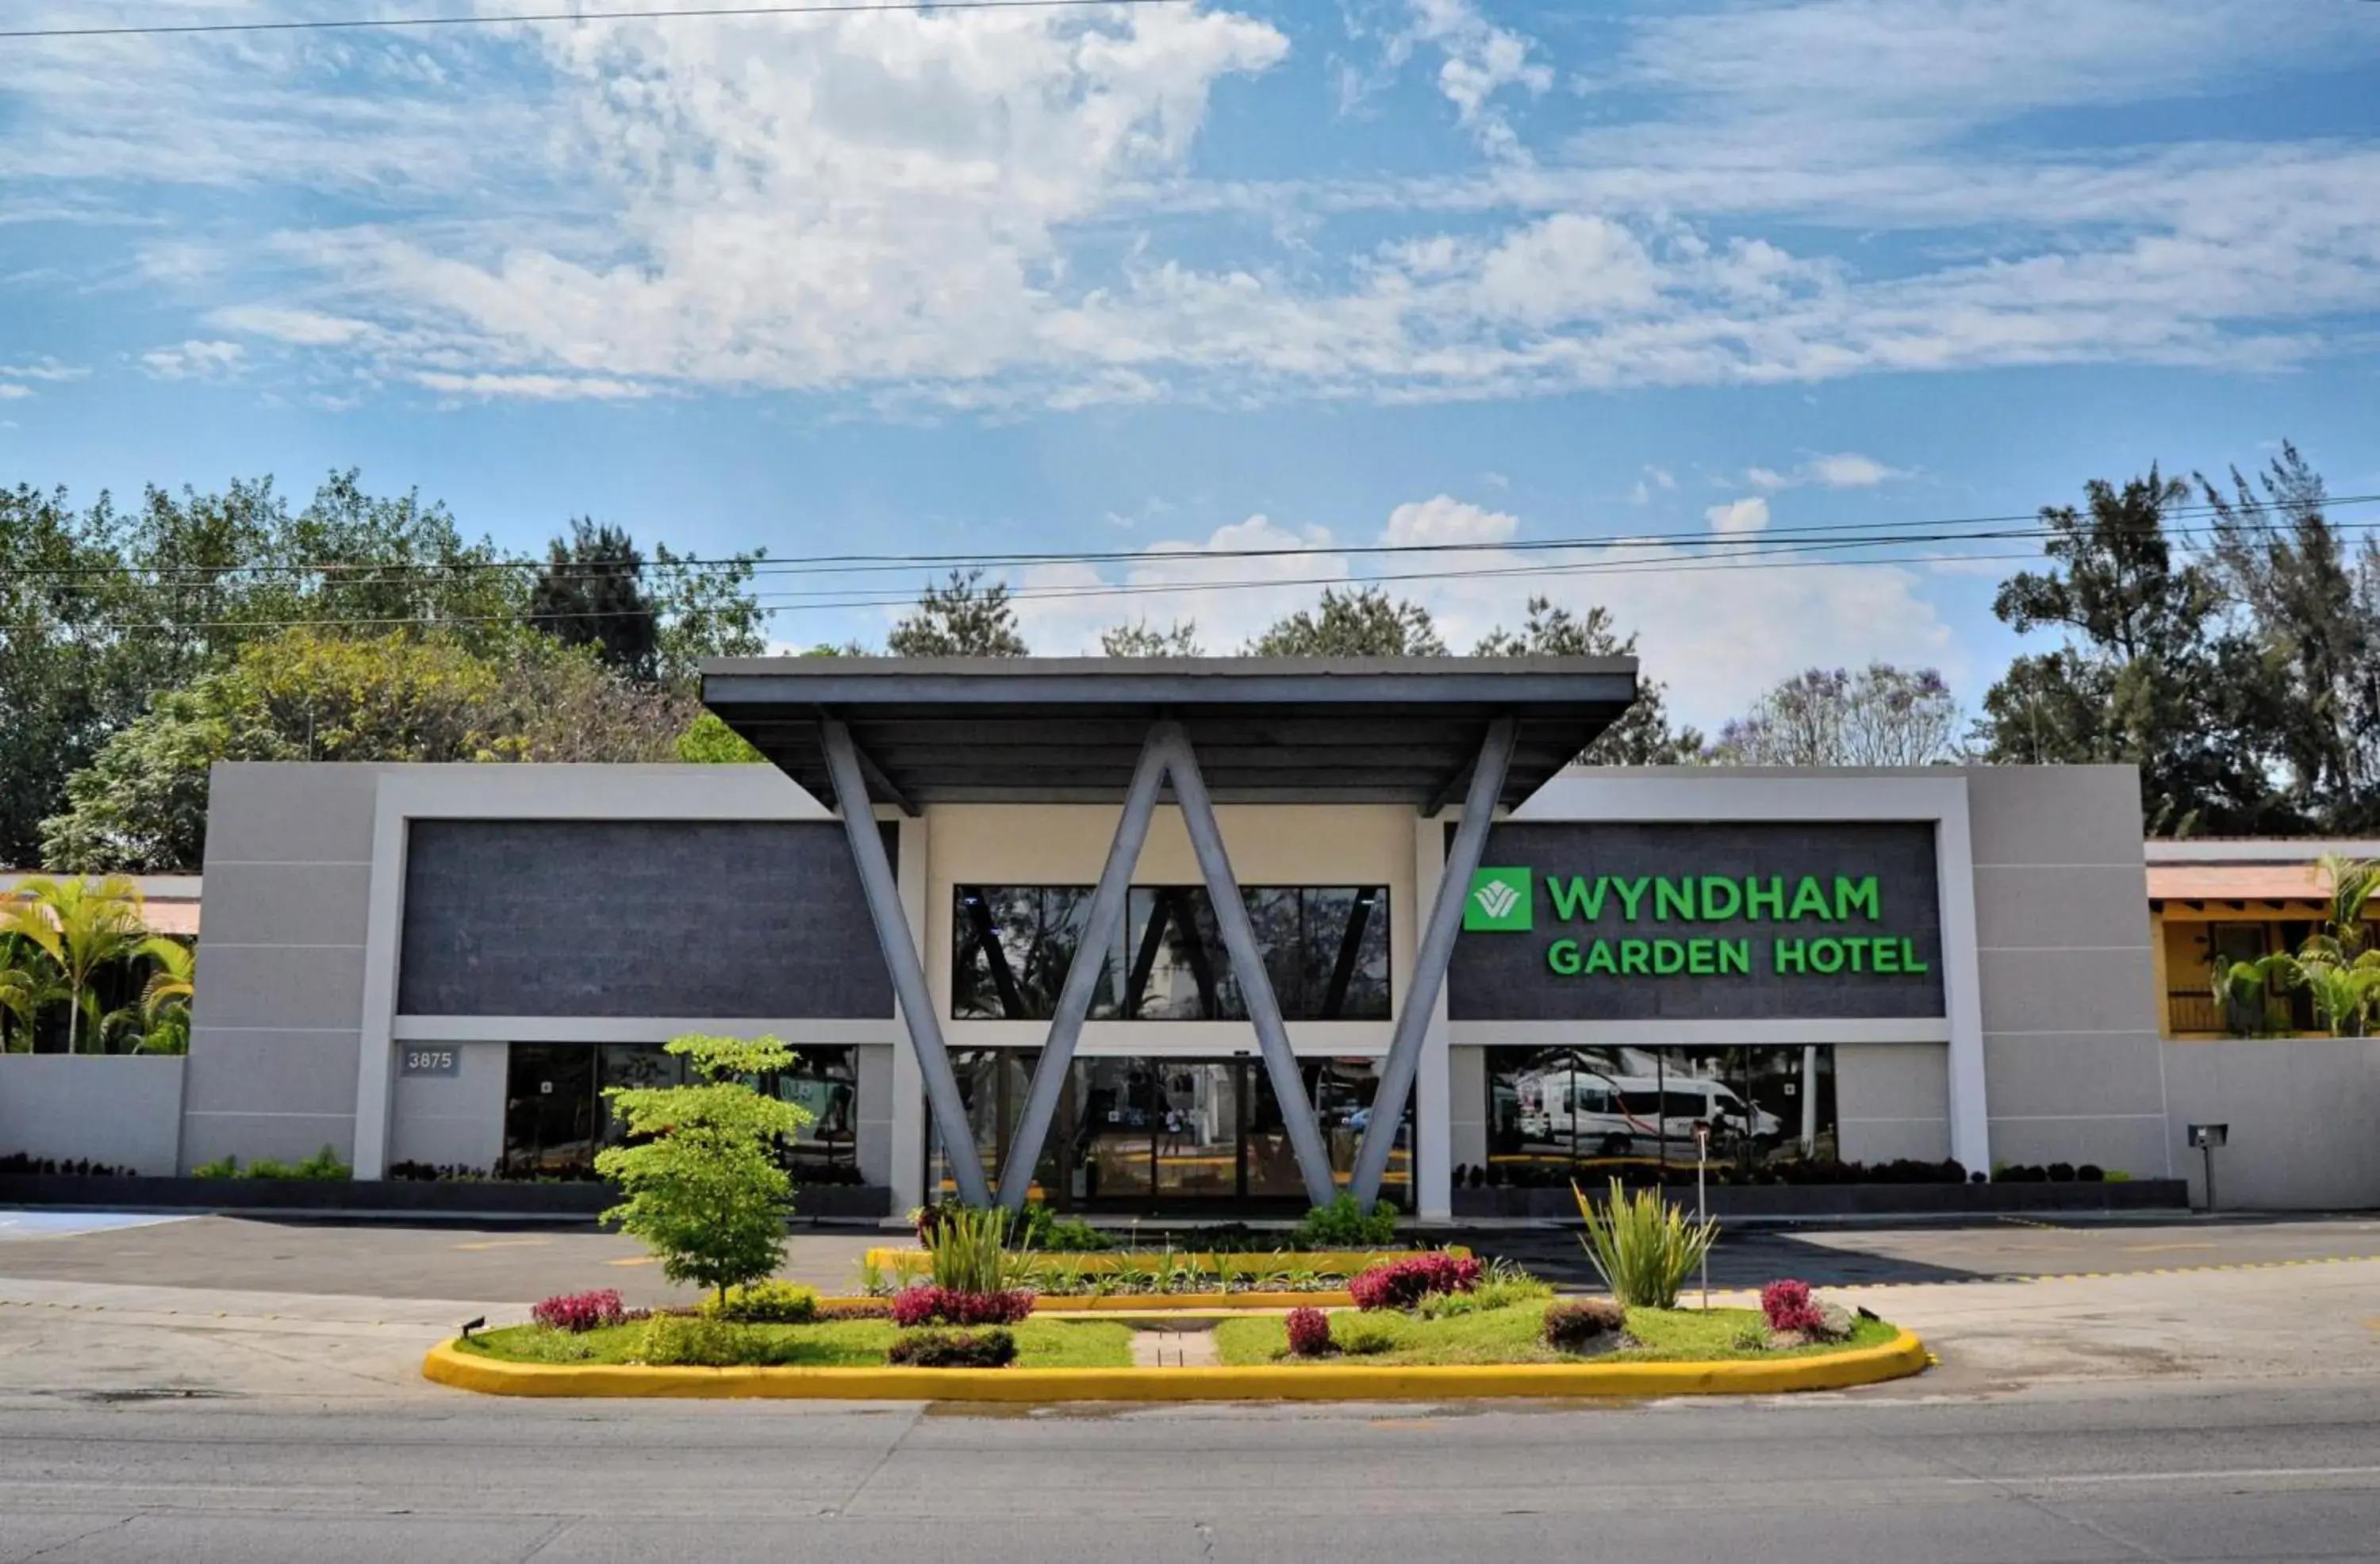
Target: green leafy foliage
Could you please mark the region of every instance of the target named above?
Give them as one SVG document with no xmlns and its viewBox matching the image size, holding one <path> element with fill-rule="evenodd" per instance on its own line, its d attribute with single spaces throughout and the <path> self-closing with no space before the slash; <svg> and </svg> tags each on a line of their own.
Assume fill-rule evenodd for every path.
<svg viewBox="0 0 2380 1564">
<path fill-rule="evenodd" d="M 1582 1241 L 1590 1261 L 1622 1307 L 1673 1308 L 1680 1291 L 1715 1243 L 1720 1229 L 1715 1221 L 1694 1222 L 1656 1188 L 1631 1193 L 1614 1177 L 1600 1206 L 1572 1184 L 1585 1231 Z"/>
<path fill-rule="evenodd" d="M 246 644 L 226 666 L 161 696 L 151 710 L 106 743 L 88 768 L 68 781 L 67 811 L 42 823 L 42 850 L 49 863 L 72 871 L 191 872 L 203 857 L 209 769 L 222 760 L 518 761 L 647 761 L 671 758 L 697 708 L 692 697 L 659 686 L 630 685 L 602 667 L 591 651 L 565 649 L 545 637 L 515 631 L 482 651 L 446 633 L 357 635 L 298 626 Z"/>
<path fill-rule="evenodd" d="M 676 759 L 688 764 L 740 764 L 765 763 L 765 757 L 713 712 L 704 709 L 674 742 Z"/>
<path fill-rule="evenodd" d="M 757 1340 L 743 1327 L 721 1317 L 657 1313 L 645 1321 L 634 1352 L 638 1362 L 658 1366 L 731 1366 L 753 1361 L 757 1355 Z"/>
<path fill-rule="evenodd" d="M 1014 1336 L 1009 1329 L 995 1327 L 973 1331 L 949 1331 L 926 1328 L 904 1332 L 889 1348 L 886 1361 L 890 1365 L 934 1368 L 994 1368 L 1005 1366 L 1016 1359 L 1019 1349 Z"/>
<path fill-rule="evenodd" d="M 332 1146 L 325 1145 L 310 1157 L 291 1164 L 273 1158 L 259 1158 L 244 1167 L 235 1154 L 192 1168 L 192 1176 L 204 1179 L 291 1180 L 344 1182 L 352 1178 L 352 1168 L 340 1159 Z"/>
<path fill-rule="evenodd" d="M 807 1324 L 819 1316 L 820 1296 L 815 1288 L 779 1279 L 767 1279 L 728 1289 L 724 1295 L 706 1299 L 702 1312 L 738 1324 Z"/>
<path fill-rule="evenodd" d="M 983 584 L 984 571 L 978 567 L 963 572 L 953 568 L 945 584 L 927 583 L 915 609 L 896 624 L 887 638 L 887 650 L 898 657 L 1025 657 L 1029 649 L 1017 628 L 1015 613 L 1004 583 Z"/>
<path fill-rule="evenodd" d="M 1447 649 L 1427 610 L 1418 602 L 1392 599 L 1379 587 L 1361 587 L 1344 590 L 1326 587 L 1317 610 L 1297 612 L 1282 618 L 1245 647 L 1246 654 L 1266 657 L 1365 656 L 1393 657 L 1446 655 Z"/>
<path fill-rule="evenodd" d="M 1621 635 L 1608 608 L 1592 604 L 1580 615 L 1543 596 L 1534 595 L 1527 601 L 1524 626 L 1516 633 L 1500 625 L 1477 643 L 1472 655 L 1483 657 L 1638 657 L 1637 634 Z M 1584 763 L 1612 765 L 1660 765 L 1690 763 L 1700 758 L 1705 736 L 1691 725 L 1671 729 L 1666 708 L 1666 685 L 1658 681 L 1640 677 L 1637 698 L 1621 719 L 1605 731 L 1579 758 Z"/>
<path fill-rule="evenodd" d="M 107 1017 L 99 1014 L 91 985 L 102 969 L 138 954 L 147 938 L 140 889 L 130 879 L 116 875 L 95 880 L 71 876 L 60 878 L 36 877 L 21 882 L 14 896 L 0 904 L 0 932 L 43 953 L 54 966 L 68 1009 L 67 1052 L 80 1051 L 86 1015 L 94 1021 L 92 1043 L 103 1052 Z"/>
<path fill-rule="evenodd" d="M 806 1109 L 760 1094 L 747 1080 L 792 1063 L 792 1050 L 775 1037 L 750 1039 L 692 1036 L 671 1040 L 665 1049 L 687 1061 L 692 1082 L 680 1087 L 608 1088 L 606 1095 L 628 1131 L 630 1143 L 607 1148 L 597 1157 L 597 1172 L 622 1189 L 623 1199 L 601 1218 L 646 1243 L 673 1281 L 696 1283 L 725 1299 L 728 1289 L 767 1278 L 782 1260 L 793 1185 L 776 1154 L 779 1144 L 811 1121 Z"/>
<path fill-rule="evenodd" d="M 1305 1250 L 1341 1250 L 1380 1246 L 1394 1243 L 1397 1217 L 1395 1209 L 1385 1203 L 1377 1204 L 1368 1213 L 1362 1208 L 1351 1194 L 1341 1192 L 1330 1205 L 1311 1207 L 1293 1232 L 1293 1247 Z"/>
</svg>

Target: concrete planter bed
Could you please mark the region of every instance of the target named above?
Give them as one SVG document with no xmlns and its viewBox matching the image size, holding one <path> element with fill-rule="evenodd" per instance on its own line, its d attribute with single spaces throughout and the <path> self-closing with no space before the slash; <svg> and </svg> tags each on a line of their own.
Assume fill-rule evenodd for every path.
<svg viewBox="0 0 2380 1564">
<path fill-rule="evenodd" d="M 2135 1180 L 2126 1182 L 2058 1183 L 1775 1185 L 1716 1187 L 1706 1191 L 1707 1211 L 1715 1218 L 1817 1218 L 1845 1216 L 1902 1216 L 2188 1209 L 2188 1187 L 2181 1180 Z M 1568 1187 L 1463 1189 L 1451 1192 L 1452 1213 L 1459 1218 L 1527 1218 L 1576 1220 L 1577 1206 Z M 1691 1208 L 1695 1195 L 1691 1187 L 1670 1189 L 1670 1199 Z"/>
<path fill-rule="evenodd" d="M 370 1182 L 326 1180 L 223 1179 L 141 1176 L 0 1175 L 0 1206 L 97 1207 L 229 1212 L 260 1211 L 358 1215 L 502 1216 L 592 1218 L 617 1199 L 611 1188 L 599 1182 L 539 1182 L 389 1180 Z M 796 1219 L 880 1219 L 890 1214 L 891 1191 L 878 1186 L 814 1186 L 797 1191 Z"/>
</svg>

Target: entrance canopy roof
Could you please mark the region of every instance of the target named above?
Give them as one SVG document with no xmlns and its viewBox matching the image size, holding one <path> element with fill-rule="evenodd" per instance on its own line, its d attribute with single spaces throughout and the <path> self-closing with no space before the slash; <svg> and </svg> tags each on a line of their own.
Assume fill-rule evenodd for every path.
<svg viewBox="0 0 2380 1564">
<path fill-rule="evenodd" d="M 939 802 L 1099 802 L 1122 799 L 1152 722 L 1169 717 L 1185 729 L 1210 793 L 1219 802 L 1400 802 L 1428 810 L 1457 797 L 1493 718 L 1514 717 L 1519 735 L 1500 798 L 1508 806 L 1524 800 L 1624 712 L 1636 695 L 1636 661 L 1627 658 L 891 659 L 834 657 L 711 660 L 703 665 L 703 701 L 734 729 L 817 797 L 832 798 L 820 721 L 832 716 L 851 730 L 873 800 L 909 808 Z"/>
</svg>

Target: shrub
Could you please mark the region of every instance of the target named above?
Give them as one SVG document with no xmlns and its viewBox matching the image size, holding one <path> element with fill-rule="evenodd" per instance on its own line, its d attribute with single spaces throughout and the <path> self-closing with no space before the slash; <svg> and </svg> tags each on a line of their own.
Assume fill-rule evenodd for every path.
<svg viewBox="0 0 2380 1564">
<path fill-rule="evenodd" d="M 906 1329 L 933 1322 L 962 1327 L 1017 1324 L 1030 1315 L 1035 1294 L 1023 1289 L 984 1292 L 963 1291 L 933 1285 L 922 1285 L 905 1290 L 892 1298 L 889 1312 L 895 1324 Z"/>
<path fill-rule="evenodd" d="M 1376 1247 L 1394 1242 L 1397 1213 L 1385 1202 L 1378 1204 L 1366 1214 L 1349 1193 L 1342 1192 L 1330 1205 L 1312 1207 L 1294 1231 L 1294 1242 L 1300 1249 L 1323 1250 Z"/>
<path fill-rule="evenodd" d="M 1039 1246 L 1048 1252 L 1069 1253 L 1106 1251 L 1113 1246 L 1108 1235 L 1087 1222 L 1075 1218 L 1051 1223 L 1041 1236 Z"/>
<path fill-rule="evenodd" d="M 1354 1355 L 1371 1355 L 1392 1350 L 1400 1344 L 1399 1333 L 1392 1320 L 1358 1315 L 1342 1316 L 1333 1333 L 1335 1343 L 1341 1352 Z"/>
<path fill-rule="evenodd" d="M 953 1292 L 990 1294 L 1011 1290 L 1027 1275 L 1027 1266 L 1007 1249 L 1010 1215 L 1002 1207 L 975 1208 L 947 1205 L 930 1224 L 931 1235 L 927 1241 L 932 1281 L 936 1286 Z"/>
<path fill-rule="evenodd" d="M 1366 1310 L 1408 1309 L 1431 1293 L 1469 1292 L 1478 1282 L 1482 1267 L 1475 1258 L 1439 1251 L 1412 1255 L 1367 1268 L 1352 1279 L 1348 1288 L 1359 1308 Z"/>
<path fill-rule="evenodd" d="M 911 1330 L 897 1338 L 887 1352 L 888 1364 L 931 1368 L 998 1368 L 1014 1361 L 1018 1352 L 1014 1336 L 1005 1329 L 993 1328 L 972 1332 L 928 1329 Z"/>
<path fill-rule="evenodd" d="M 1300 1307 L 1292 1310 L 1287 1317 L 1288 1348 L 1293 1356 L 1317 1357 L 1328 1354 L 1334 1348 L 1329 1317 L 1321 1310 L 1311 1307 Z"/>
<path fill-rule="evenodd" d="M 195 1166 L 192 1170 L 192 1177 L 203 1179 L 225 1179 L 238 1176 L 238 1161 L 237 1156 L 227 1154 L 220 1158 Z"/>
<path fill-rule="evenodd" d="M 1558 1302 L 1547 1308 L 1540 1333 L 1545 1344 L 1558 1351 L 1575 1352 L 1601 1346 L 1624 1328 L 1625 1315 L 1620 1305 L 1597 1300 Z"/>
<path fill-rule="evenodd" d="M 1808 1284 L 1796 1279 L 1785 1279 L 1773 1281 L 1763 1288 L 1760 1294 L 1761 1307 L 1768 1327 L 1773 1332 L 1815 1334 L 1821 1330 L 1824 1321 L 1819 1306 L 1812 1297 Z"/>
<path fill-rule="evenodd" d="M 2076 1167 L 2075 1175 L 2078 1182 L 2105 1182 L 2107 1178 L 2107 1171 L 2098 1165 L 2086 1163 Z"/>
<path fill-rule="evenodd" d="M 1643 1190 L 1631 1196 L 1615 1178 L 1600 1208 L 1573 1183 L 1572 1187 L 1586 1231 L 1582 1241 L 1590 1260 L 1621 1305 L 1673 1308 L 1681 1287 L 1706 1255 L 1720 1231 L 1716 1221 L 1692 1222 L 1657 1190 Z"/>
<path fill-rule="evenodd" d="M 884 1298 L 868 1298 L 820 1300 L 815 1318 L 821 1320 L 887 1319 L 892 1315 L 891 1300 Z"/>
<path fill-rule="evenodd" d="M 747 1328 L 715 1317 L 656 1312 L 646 1320 L 636 1352 L 637 1361 L 654 1365 L 732 1366 L 752 1361 L 757 1356 L 756 1344 Z"/>
<path fill-rule="evenodd" d="M 622 1295 L 615 1290 L 605 1289 L 546 1298 L 535 1305 L 531 1312 L 534 1322 L 549 1328 L 577 1333 L 622 1323 L 624 1313 Z"/>
<path fill-rule="evenodd" d="M 730 1289 L 724 1297 L 707 1300 L 703 1312 L 739 1324 L 807 1324 L 818 1317 L 820 1299 L 815 1288 L 772 1279 Z"/>
<path fill-rule="evenodd" d="M 2075 1181 L 2076 1170 L 2072 1164 L 2064 1162 L 2056 1162 L 2049 1165 L 2046 1170 L 2048 1181 L 2055 1182 L 2070 1182 Z"/>
<path fill-rule="evenodd" d="M 1769 1332 L 1765 1325 L 1747 1321 L 1738 1328 L 1730 1340 L 1731 1346 L 1738 1351 L 1764 1351 L 1769 1347 Z"/>
<path fill-rule="evenodd" d="M 630 1140 L 599 1153 L 595 1170 L 620 1188 L 623 1198 L 601 1218 L 647 1243 L 670 1280 L 698 1284 L 724 1297 L 728 1288 L 768 1278 L 782 1262 L 793 1184 L 776 1155 L 783 1143 L 812 1119 L 805 1109 L 761 1094 L 747 1081 L 791 1064 L 793 1051 L 777 1038 L 740 1039 L 689 1035 L 670 1041 L 665 1051 L 686 1060 L 692 1083 L 682 1086 L 605 1089 L 613 1112 L 624 1121 Z"/>
</svg>

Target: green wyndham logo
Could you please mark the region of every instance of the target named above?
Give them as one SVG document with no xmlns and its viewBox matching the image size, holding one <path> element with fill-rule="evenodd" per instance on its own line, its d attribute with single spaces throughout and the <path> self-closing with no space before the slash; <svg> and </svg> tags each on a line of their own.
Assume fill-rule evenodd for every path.
<svg viewBox="0 0 2380 1564">
<path fill-rule="evenodd" d="M 1493 867 L 1475 870 L 1465 903 L 1463 928 L 1468 931 L 1526 932 L 1533 928 L 1532 871 L 1526 867 Z"/>
</svg>

